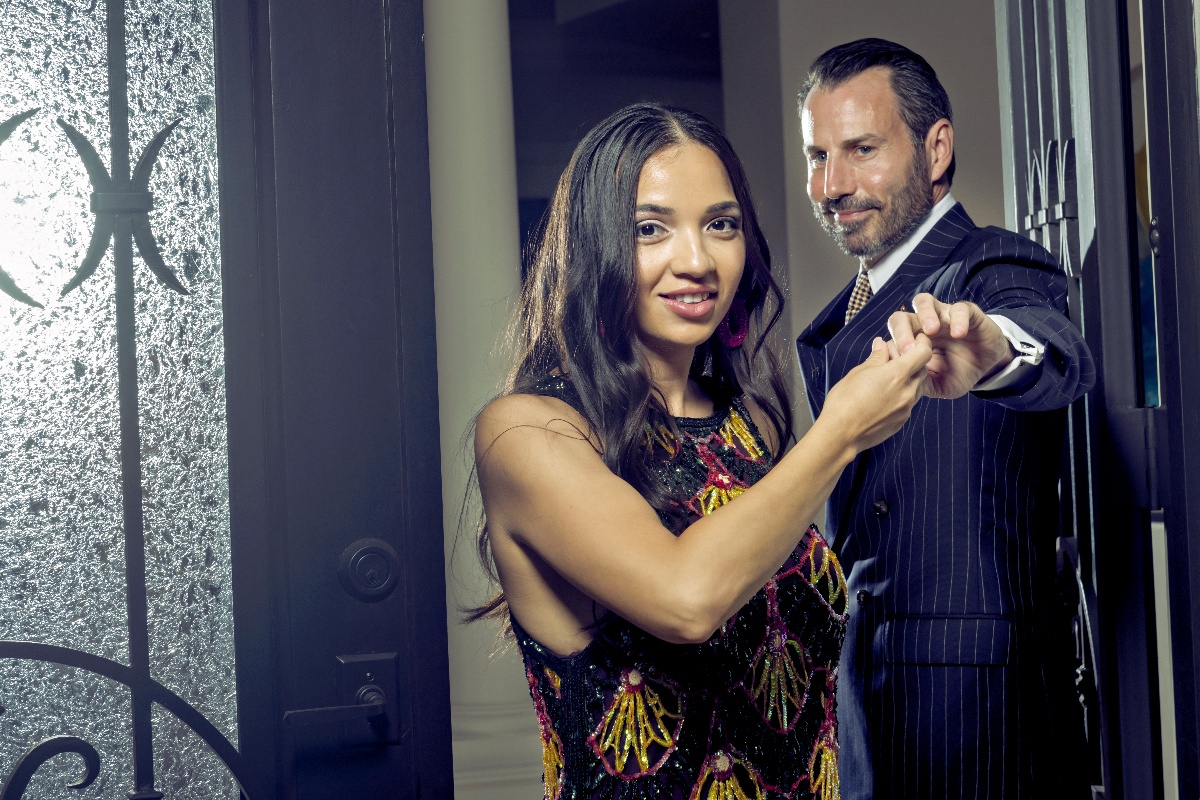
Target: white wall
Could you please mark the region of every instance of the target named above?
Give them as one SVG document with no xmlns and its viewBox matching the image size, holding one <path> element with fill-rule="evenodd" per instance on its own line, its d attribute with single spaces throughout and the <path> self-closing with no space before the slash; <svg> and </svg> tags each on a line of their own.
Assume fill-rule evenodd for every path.
<svg viewBox="0 0 1200 800">
<path fill-rule="evenodd" d="M 447 591 L 456 798 L 463 800 L 523 799 L 541 796 L 540 743 L 520 660 L 511 652 L 493 657 L 496 628 L 485 623 L 461 625 L 457 608 L 482 601 L 488 591 L 473 548 L 471 509 L 459 523 L 473 453 L 463 437 L 479 408 L 496 393 L 505 362 L 494 352 L 518 286 L 519 268 L 516 175 L 506 0 L 426 0 L 424 5 L 435 282 L 444 519 L 448 568 Z"/>
<path fill-rule="evenodd" d="M 778 0 L 722 0 L 719 7 L 722 63 L 722 91 L 724 106 L 724 129 L 745 167 L 759 221 L 771 249 L 773 271 L 787 295 L 791 293 L 789 263 L 789 226 L 788 180 L 784 169 L 787 141 L 786 132 L 795 120 L 793 90 L 784 90 L 784 74 L 782 68 Z M 785 313 L 773 333 L 783 363 L 790 368 L 794 361 L 792 342 L 796 333 L 790 314 Z M 796 417 L 807 426 L 807 407 L 801 399 L 798 372 L 792 370 Z"/>
</svg>

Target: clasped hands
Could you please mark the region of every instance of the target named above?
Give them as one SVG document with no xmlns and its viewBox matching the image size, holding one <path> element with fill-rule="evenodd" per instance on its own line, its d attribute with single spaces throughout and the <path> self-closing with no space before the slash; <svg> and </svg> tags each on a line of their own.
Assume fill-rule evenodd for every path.
<svg viewBox="0 0 1200 800">
<path fill-rule="evenodd" d="M 964 302 L 945 304 L 926 292 L 913 298 L 913 312 L 897 311 L 888 319 L 888 327 L 896 352 L 905 353 L 915 345 L 917 336 L 923 334 L 929 339 L 933 355 L 927 366 L 921 394 L 940 399 L 952 399 L 963 396 L 979 383 L 993 376 L 1011 362 L 1016 354 L 1000 327 L 974 303 Z"/>
</svg>

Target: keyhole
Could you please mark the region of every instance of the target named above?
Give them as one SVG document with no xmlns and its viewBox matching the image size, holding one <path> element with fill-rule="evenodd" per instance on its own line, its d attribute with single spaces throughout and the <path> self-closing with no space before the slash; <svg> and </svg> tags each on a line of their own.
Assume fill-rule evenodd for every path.
<svg viewBox="0 0 1200 800">
<path fill-rule="evenodd" d="M 393 548 L 384 541 L 375 539 L 363 539 L 354 543 L 342 553 L 338 573 L 343 586 L 351 595 L 368 602 L 380 600 L 389 595 L 396 584 L 399 572 L 399 560 Z"/>
</svg>

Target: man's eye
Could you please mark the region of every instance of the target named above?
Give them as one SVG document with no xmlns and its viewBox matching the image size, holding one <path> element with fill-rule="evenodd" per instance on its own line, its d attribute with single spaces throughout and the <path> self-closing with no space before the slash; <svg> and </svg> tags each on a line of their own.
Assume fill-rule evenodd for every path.
<svg viewBox="0 0 1200 800">
<path fill-rule="evenodd" d="M 857 148 L 858 153 L 862 155 L 868 155 L 872 152 L 874 148 L 870 146 L 862 145 Z"/>
<path fill-rule="evenodd" d="M 827 153 L 816 153 L 810 156 L 810 161 L 815 164 L 824 164 L 827 159 Z"/>
</svg>

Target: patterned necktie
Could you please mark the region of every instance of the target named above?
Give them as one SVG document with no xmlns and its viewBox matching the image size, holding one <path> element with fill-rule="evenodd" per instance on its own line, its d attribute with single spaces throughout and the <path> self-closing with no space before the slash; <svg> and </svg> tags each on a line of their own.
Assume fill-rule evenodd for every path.
<svg viewBox="0 0 1200 800">
<path fill-rule="evenodd" d="M 873 294 L 866 270 L 860 269 L 847 306 L 844 322 L 848 324 L 851 320 L 865 305 L 871 298 Z"/>
</svg>

